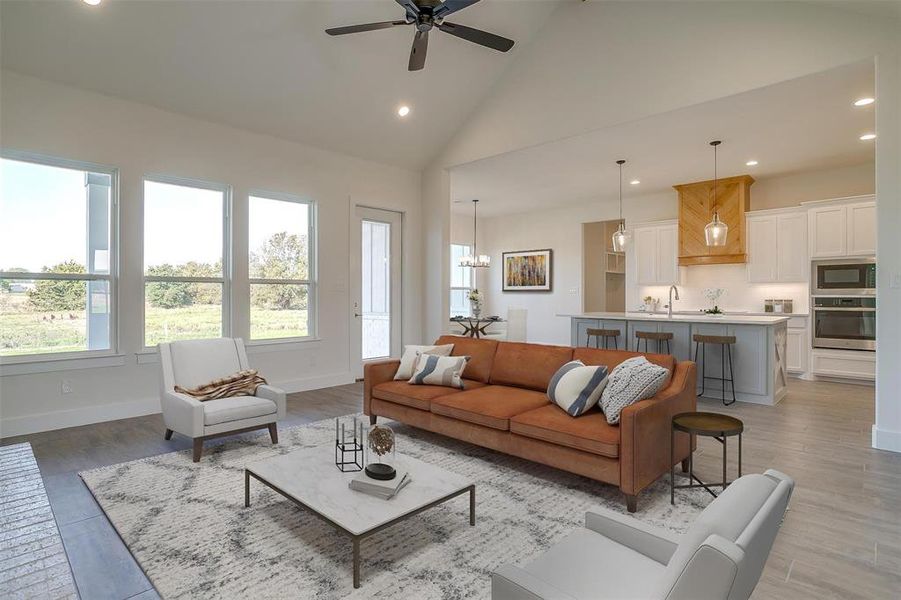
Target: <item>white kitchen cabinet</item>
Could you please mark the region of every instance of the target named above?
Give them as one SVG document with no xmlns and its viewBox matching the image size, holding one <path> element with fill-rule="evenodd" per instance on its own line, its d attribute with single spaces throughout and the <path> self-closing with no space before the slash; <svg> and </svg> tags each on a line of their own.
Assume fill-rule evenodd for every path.
<svg viewBox="0 0 901 600">
<path fill-rule="evenodd" d="M 634 231 L 634 251 L 636 256 L 637 284 L 642 285 L 668 285 L 678 283 L 679 278 L 678 261 L 678 231 L 676 222 L 669 222 L 659 225 L 647 225 L 636 227 Z"/>
<path fill-rule="evenodd" d="M 830 201 L 822 205 L 815 203 L 810 207 L 808 215 L 809 247 L 810 258 L 828 258 L 858 255 L 874 255 L 876 250 L 876 214 L 875 201 L 851 201 L 850 202 Z"/>
<path fill-rule="evenodd" d="M 787 330 L 787 343 L 786 362 L 787 372 L 794 374 L 803 374 L 807 372 L 808 368 L 808 359 L 810 343 L 810 339 L 805 328 L 798 329 L 790 327 Z"/>
<path fill-rule="evenodd" d="M 848 255 L 860 255 L 867 256 L 876 254 L 876 208 L 875 203 L 863 203 L 846 206 L 846 223 L 847 238 L 846 247 Z"/>
<path fill-rule="evenodd" d="M 747 218 L 748 242 L 748 255 L 747 273 L 748 281 L 756 283 L 797 282 L 806 281 L 808 268 L 807 247 L 807 216 L 805 212 L 798 211 L 786 212 L 768 212 L 759 214 L 749 214 Z"/>
</svg>

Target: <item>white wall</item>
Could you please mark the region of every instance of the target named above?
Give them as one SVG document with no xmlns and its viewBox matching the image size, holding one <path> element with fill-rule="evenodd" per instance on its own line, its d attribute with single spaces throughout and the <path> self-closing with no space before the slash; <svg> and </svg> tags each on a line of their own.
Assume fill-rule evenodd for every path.
<svg viewBox="0 0 901 600">
<path fill-rule="evenodd" d="M 319 207 L 319 342 L 255 348 L 249 358 L 271 382 L 293 391 L 350 382 L 349 215 L 353 203 L 394 209 L 405 213 L 403 340 L 420 341 L 422 293 L 420 174 L 173 114 L 142 105 L 3 71 L 0 122 L 3 147 L 118 167 L 120 176 L 120 259 L 119 350 L 123 366 L 0 377 L 0 430 L 3 436 L 159 411 L 156 364 L 138 364 L 136 354 L 141 350 L 142 248 L 140 191 L 143 174 L 158 173 L 232 184 L 235 210 L 233 229 L 235 253 L 246 253 L 246 197 L 250 189 L 272 190 L 312 198 Z M 236 301 L 247 307 L 247 268 L 236 271 L 233 284 Z M 74 392 L 61 396 L 60 380 L 69 380 Z"/>
<path fill-rule="evenodd" d="M 861 164 L 789 174 L 761 179 L 755 182 L 751 188 L 752 210 L 760 210 L 793 206 L 803 202 L 828 198 L 848 197 L 875 193 L 876 180 L 875 161 Z"/>
</svg>

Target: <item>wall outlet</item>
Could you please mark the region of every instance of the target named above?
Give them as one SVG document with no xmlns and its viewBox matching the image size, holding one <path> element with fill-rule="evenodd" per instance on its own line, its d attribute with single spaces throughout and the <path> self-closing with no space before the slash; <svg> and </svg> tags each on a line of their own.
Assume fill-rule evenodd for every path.
<svg viewBox="0 0 901 600">
<path fill-rule="evenodd" d="M 60 383 L 60 392 L 64 395 L 73 393 L 73 388 L 72 384 L 70 380 L 62 380 Z"/>
</svg>

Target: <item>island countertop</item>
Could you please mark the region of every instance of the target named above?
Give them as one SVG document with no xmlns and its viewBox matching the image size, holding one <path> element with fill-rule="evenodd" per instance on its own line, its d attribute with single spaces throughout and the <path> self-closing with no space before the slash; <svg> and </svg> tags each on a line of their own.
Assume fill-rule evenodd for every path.
<svg viewBox="0 0 901 600">
<path fill-rule="evenodd" d="M 672 318 L 664 314 L 635 311 L 636 312 L 589 312 L 573 314 L 558 314 L 557 317 L 635 321 L 668 322 L 699 323 L 744 325 L 772 325 L 786 322 L 791 318 L 792 314 L 784 314 L 780 316 L 767 316 L 740 314 L 724 314 L 720 316 L 715 316 L 699 313 L 694 315 L 674 313 Z"/>
</svg>

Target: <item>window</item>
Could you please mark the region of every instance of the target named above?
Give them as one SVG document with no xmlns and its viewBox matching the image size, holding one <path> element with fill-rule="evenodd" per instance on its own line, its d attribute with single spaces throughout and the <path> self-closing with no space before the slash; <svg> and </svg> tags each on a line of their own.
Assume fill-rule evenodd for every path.
<svg viewBox="0 0 901 600">
<path fill-rule="evenodd" d="M 471 314 L 468 296 L 473 286 L 473 279 L 472 268 L 459 266 L 461 258 L 471 254 L 471 245 L 451 244 L 450 258 L 451 262 L 450 303 L 450 316 L 470 316 Z"/>
<path fill-rule="evenodd" d="M 187 339 L 219 337 L 228 333 L 227 308 L 227 274 L 226 220 L 229 189 L 225 186 L 164 178 L 147 178 L 144 184 L 144 346 L 154 346 L 161 342 Z"/>
<path fill-rule="evenodd" d="M 114 350 L 114 271 L 115 259 L 113 231 L 117 172 L 70 161 L 5 154 L 0 161 L 0 356 L 13 356 Z"/>
<path fill-rule="evenodd" d="M 314 222 L 312 204 L 301 199 L 285 196 L 251 195 L 249 199 L 249 227 L 250 339 L 261 340 L 308 337 L 314 334 L 313 310 L 314 294 Z"/>
</svg>

